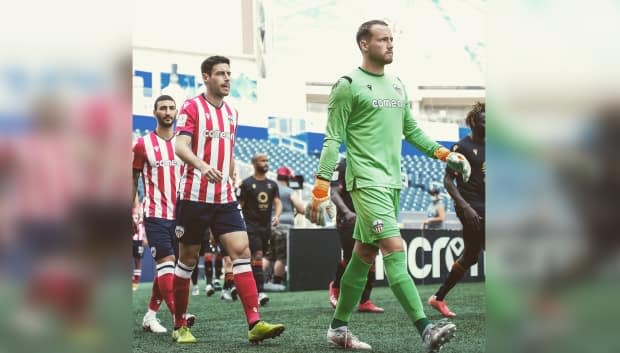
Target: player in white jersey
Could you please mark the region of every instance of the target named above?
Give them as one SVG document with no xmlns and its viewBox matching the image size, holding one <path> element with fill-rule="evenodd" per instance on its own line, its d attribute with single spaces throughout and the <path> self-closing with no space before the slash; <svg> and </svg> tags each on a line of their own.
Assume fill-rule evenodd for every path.
<svg viewBox="0 0 620 353">
<path fill-rule="evenodd" d="M 187 164 L 180 185 L 176 211 L 177 233 L 180 243 L 180 254 L 175 273 L 175 331 L 172 337 L 179 343 L 193 343 L 197 341 L 188 328 L 188 322 L 182 317 L 187 307 L 191 273 L 197 263 L 202 236 L 206 229 L 210 229 L 214 237 L 221 243 L 233 262 L 233 279 L 245 312 L 249 328 L 248 339 L 253 343 L 278 336 L 284 331 L 284 326 L 269 324 L 261 320 L 258 308 L 258 296 L 250 262 L 250 254 L 248 237 L 240 209 L 233 190 L 232 178 L 234 167 L 233 151 L 238 123 L 238 113 L 224 99 L 230 92 L 231 78 L 230 63 L 229 59 L 221 56 L 213 56 L 206 59 L 200 67 L 207 92 L 186 101 L 179 115 L 175 148 L 177 155 Z"/>
</svg>

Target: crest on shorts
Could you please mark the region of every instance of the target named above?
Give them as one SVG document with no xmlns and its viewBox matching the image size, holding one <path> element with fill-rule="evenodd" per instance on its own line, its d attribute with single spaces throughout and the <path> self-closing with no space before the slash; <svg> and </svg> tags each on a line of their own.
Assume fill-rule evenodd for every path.
<svg viewBox="0 0 620 353">
<path fill-rule="evenodd" d="M 373 222 L 373 230 L 375 233 L 379 233 L 383 230 L 384 224 L 382 220 L 381 220 L 378 219 Z"/>
<path fill-rule="evenodd" d="M 156 247 L 152 246 L 150 248 L 153 259 L 154 258 L 156 257 Z"/>
<path fill-rule="evenodd" d="M 175 236 L 176 234 L 177 238 L 181 238 L 184 234 L 185 230 L 183 226 L 179 225 L 177 225 L 175 229 Z"/>
</svg>

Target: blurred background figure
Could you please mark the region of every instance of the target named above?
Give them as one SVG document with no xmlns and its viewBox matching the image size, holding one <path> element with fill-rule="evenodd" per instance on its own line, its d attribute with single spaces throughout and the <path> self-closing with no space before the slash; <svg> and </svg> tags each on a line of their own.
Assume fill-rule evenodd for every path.
<svg viewBox="0 0 620 353">
<path fill-rule="evenodd" d="M 296 214 L 303 214 L 305 211 L 305 206 L 299 197 L 296 191 L 289 187 L 291 179 L 295 179 L 295 172 L 289 167 L 283 166 L 277 169 L 277 180 L 279 193 L 282 206 L 282 211 L 279 224 L 272 228 L 269 244 L 269 248 L 263 262 L 264 273 L 267 274 L 271 263 L 273 263 L 273 276 L 271 280 L 266 282 L 264 287 L 266 291 L 283 291 L 286 289 L 284 282 L 286 276 L 285 271 L 287 256 L 287 245 L 290 229 L 294 227 L 295 217 Z"/>
<path fill-rule="evenodd" d="M 428 207 L 426 213 L 427 218 L 423 222 L 422 227 L 426 229 L 441 229 L 446 216 L 446 209 L 441 197 L 440 186 L 439 182 L 432 182 L 429 186 L 428 192 L 431 196 L 431 202 Z"/>
<path fill-rule="evenodd" d="M 144 253 L 144 249 L 148 248 L 148 243 L 146 238 L 146 234 L 143 222 L 140 221 L 140 217 L 136 214 L 134 209 L 134 212 L 132 216 L 135 224 L 136 224 L 132 238 L 133 245 L 132 246 L 133 267 L 132 284 L 132 290 L 136 291 L 139 285 L 142 272 L 142 260 Z"/>
<path fill-rule="evenodd" d="M 248 232 L 249 243 L 252 256 L 251 264 L 257 287 L 259 303 L 262 307 L 269 302 L 269 297 L 264 292 L 263 256 L 269 248 L 269 242 L 271 235 L 271 229 L 279 224 L 279 220 L 282 212 L 282 203 L 280 198 L 278 184 L 266 176 L 269 169 L 269 157 L 264 153 L 259 152 L 254 155 L 252 159 L 254 174 L 245 179 L 240 186 L 238 198 L 241 207 Z"/>
</svg>

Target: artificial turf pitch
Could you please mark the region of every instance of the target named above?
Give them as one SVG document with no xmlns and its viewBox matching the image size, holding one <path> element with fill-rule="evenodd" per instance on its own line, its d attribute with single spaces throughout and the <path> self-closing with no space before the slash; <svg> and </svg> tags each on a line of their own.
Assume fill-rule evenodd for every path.
<svg viewBox="0 0 620 353">
<path fill-rule="evenodd" d="M 197 316 L 196 324 L 191 330 L 198 340 L 196 344 L 183 345 L 171 342 L 171 319 L 166 306 L 163 302 L 158 317 L 169 332 L 162 335 L 143 331 L 141 325 L 151 290 L 151 283 L 142 283 L 137 291 L 133 293 L 133 338 L 132 349 L 133 353 L 184 352 L 268 352 L 294 353 L 339 352 L 339 348 L 332 348 L 326 341 L 326 333 L 333 311 L 328 302 L 326 290 L 297 292 L 269 293 L 270 301 L 267 306 L 261 308 L 262 318 L 270 323 L 284 323 L 287 329 L 279 338 L 266 340 L 257 346 L 249 343 L 247 339 L 247 326 L 240 302 L 226 302 L 220 299 L 220 291 L 208 298 L 204 293 L 204 282 L 200 281 L 201 291 L 200 296 L 190 296 L 189 312 Z M 371 299 L 386 310 L 384 314 L 354 313 L 349 326 L 353 333 L 373 347 L 373 352 L 424 352 L 421 339 L 389 288 L 379 287 L 373 289 Z M 442 353 L 463 353 L 484 352 L 486 342 L 485 327 L 485 283 L 460 283 L 452 290 L 447 299 L 450 309 L 458 314 L 452 320 L 457 326 L 456 337 L 442 349 Z M 417 285 L 426 314 L 433 321 L 440 319 L 440 315 L 426 303 L 426 299 L 437 289 L 439 285 Z"/>
</svg>

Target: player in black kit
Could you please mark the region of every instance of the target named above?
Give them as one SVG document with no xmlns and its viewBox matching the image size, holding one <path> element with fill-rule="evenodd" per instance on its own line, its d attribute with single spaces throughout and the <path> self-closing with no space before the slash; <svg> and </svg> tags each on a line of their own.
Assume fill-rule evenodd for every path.
<svg viewBox="0 0 620 353">
<path fill-rule="evenodd" d="M 271 233 L 271 226 L 278 226 L 282 209 L 282 205 L 279 194 L 278 184 L 274 181 L 267 178 L 266 174 L 269 168 L 267 155 L 262 153 L 258 153 L 252 157 L 252 162 L 254 169 L 254 174 L 243 181 L 238 191 L 238 201 L 242 208 L 249 239 L 250 250 L 252 254 L 252 268 L 259 294 L 258 298 L 261 306 L 265 305 L 269 300 L 268 296 L 264 292 L 263 263 L 263 257 L 269 246 L 269 240 Z M 272 219 L 272 209 L 274 215 Z"/>
<path fill-rule="evenodd" d="M 464 251 L 462 255 L 455 261 L 449 274 L 437 292 L 428 299 L 428 304 L 435 308 L 445 317 L 451 317 L 456 315 L 447 307 L 445 297 L 448 293 L 463 277 L 466 271 L 477 262 L 480 254 L 485 247 L 485 177 L 486 173 L 485 150 L 485 104 L 478 102 L 467 115 L 466 122 L 471 129 L 471 134 L 452 146 L 452 151 L 458 152 L 464 155 L 471 164 L 471 175 L 468 181 L 464 182 L 459 174 L 447 167 L 444 179 L 444 185 L 454 201 L 457 215 L 463 226 Z M 456 187 L 454 183 L 456 179 Z"/>
</svg>

